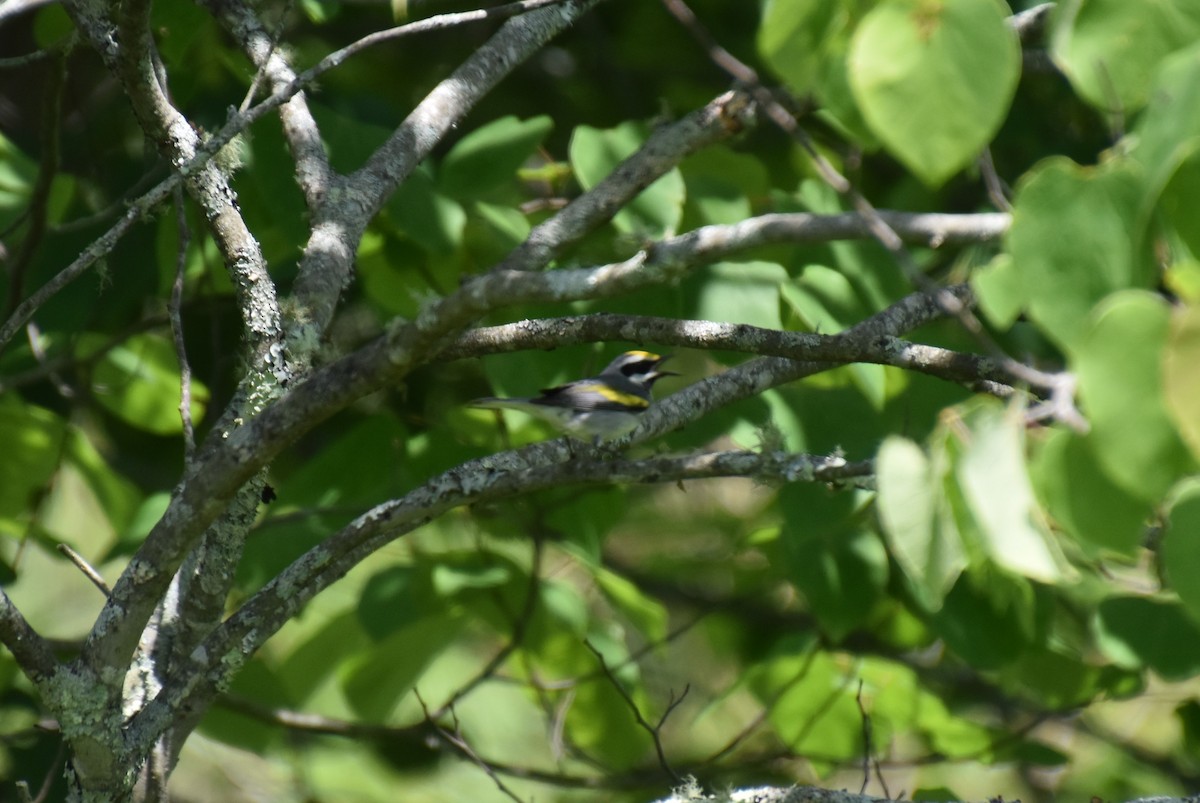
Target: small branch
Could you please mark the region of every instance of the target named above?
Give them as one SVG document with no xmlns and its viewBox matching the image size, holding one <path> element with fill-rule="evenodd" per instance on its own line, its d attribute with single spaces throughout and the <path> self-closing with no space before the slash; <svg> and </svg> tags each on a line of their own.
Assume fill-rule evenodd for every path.
<svg viewBox="0 0 1200 803">
<path fill-rule="evenodd" d="M 657 128 L 639 149 L 620 163 L 612 172 L 590 189 L 574 199 L 556 214 L 533 228 L 526 240 L 501 261 L 494 270 L 540 270 L 588 233 L 609 220 L 645 188 L 679 164 L 686 156 L 749 127 L 753 120 L 753 104 L 744 92 L 727 92 L 676 122 Z"/>
<path fill-rule="evenodd" d="M 297 78 L 286 53 L 277 47 L 279 36 L 268 31 L 251 5 L 243 0 L 202 0 L 202 4 L 236 40 L 257 69 L 252 85 L 237 113 L 245 115 L 261 77 L 267 79 L 273 92 L 284 90 Z M 309 109 L 304 94 L 297 92 L 279 106 L 279 114 L 286 142 L 295 161 L 297 181 L 304 196 L 310 213 L 318 209 L 332 186 L 334 177 L 318 126 Z M 286 9 L 281 15 L 280 29 L 287 14 Z"/>
<path fill-rule="evenodd" d="M 462 736 L 461 729 L 456 715 L 454 715 L 455 731 L 451 732 L 439 725 L 431 716 L 425 702 L 415 687 L 413 692 L 421 707 L 427 721 L 438 733 L 441 738 L 478 766 L 493 782 L 500 791 L 516 803 L 522 803 L 521 799 L 504 783 L 495 769 L 475 752 Z"/>
<path fill-rule="evenodd" d="M 873 728 L 871 716 L 866 710 L 863 698 L 863 682 L 860 677 L 855 700 L 860 714 L 862 740 L 863 738 L 862 783 L 860 787 L 860 794 L 864 793 L 870 781 L 872 765 L 874 767 L 876 776 L 882 787 L 885 797 L 890 798 L 887 784 L 880 770 L 878 762 L 874 757 L 873 734 Z"/>
<path fill-rule="evenodd" d="M 219 706 L 254 719 L 299 733 L 339 736 L 354 739 L 366 738 L 386 742 L 424 745 L 430 730 L 426 724 L 400 727 L 354 722 L 265 705 L 255 700 L 235 694 L 227 693 L 216 698 L 214 703 Z"/>
<path fill-rule="evenodd" d="M 714 765 L 717 761 L 731 754 L 767 721 L 775 705 L 793 688 L 806 678 L 820 653 L 819 643 L 814 641 L 803 662 L 796 675 L 780 686 L 763 705 L 759 713 L 744 726 L 722 747 L 700 762 L 700 766 Z"/>
<path fill-rule="evenodd" d="M 691 687 L 686 685 L 684 691 L 677 699 L 672 692 L 670 701 L 657 725 L 651 725 L 644 717 L 630 694 L 613 674 L 602 654 L 589 640 L 585 639 L 583 644 L 592 652 L 605 676 L 631 710 L 637 723 L 651 736 L 658 758 L 659 764 L 667 775 L 676 783 L 681 783 L 683 779 L 671 766 L 667 759 L 661 738 L 661 730 L 671 712 L 681 703 Z"/>
<path fill-rule="evenodd" d="M 995 207 L 1005 213 L 1012 213 L 1012 207 L 1009 197 L 1010 189 L 997 173 L 990 148 L 985 148 L 978 162 L 981 175 L 989 198 Z"/>
<path fill-rule="evenodd" d="M 481 46 L 476 49 L 416 106 L 386 141 L 366 161 L 362 167 L 340 183 L 338 204 L 325 204 L 316 216 L 292 290 L 296 305 L 305 312 L 303 321 L 298 321 L 288 339 L 294 343 L 316 343 L 322 340 L 354 266 L 354 255 L 361 232 L 395 190 L 484 96 L 514 69 L 601 0 L 565 0 L 552 6 L 542 6 L 507 21 Z"/>
<path fill-rule="evenodd" d="M 47 684 L 59 670 L 59 665 L 48 644 L 28 623 L 4 590 L 0 587 L 0 642 L 6 646 L 22 670 L 38 688 L 44 699 L 50 700 L 55 699 L 48 693 Z"/>
<path fill-rule="evenodd" d="M 543 553 L 543 539 L 535 536 L 532 540 L 533 554 L 531 564 L 529 582 L 522 608 L 513 621 L 512 635 L 507 642 L 485 665 L 473 678 L 458 688 L 434 714 L 434 718 L 439 718 L 451 710 L 455 704 L 470 694 L 473 690 L 493 676 L 499 668 L 522 643 L 537 606 L 539 585 L 541 581 L 540 572 Z"/>
<path fill-rule="evenodd" d="M 68 558 L 84 575 L 106 598 L 111 595 L 111 591 L 104 579 L 81 555 L 68 545 L 60 542 L 56 547 L 58 552 Z"/>
</svg>

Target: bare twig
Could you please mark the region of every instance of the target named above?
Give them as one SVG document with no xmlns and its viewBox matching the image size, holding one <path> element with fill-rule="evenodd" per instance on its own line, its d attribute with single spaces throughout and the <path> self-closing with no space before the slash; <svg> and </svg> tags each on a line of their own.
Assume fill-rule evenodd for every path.
<svg viewBox="0 0 1200 803">
<path fill-rule="evenodd" d="M 770 699 L 764 702 L 758 714 L 754 717 L 720 748 L 701 761 L 701 765 L 711 765 L 733 752 L 766 722 L 775 706 L 789 691 L 806 678 L 820 652 L 815 640 L 802 665 L 797 673 L 773 693 Z"/>
<path fill-rule="evenodd" d="M 660 735 L 670 713 L 681 703 L 691 688 L 686 685 L 683 692 L 677 699 L 672 691 L 667 707 L 657 724 L 653 725 L 644 718 L 636 702 L 610 669 L 603 655 L 590 641 L 585 639 L 584 644 L 593 654 L 608 681 L 625 701 L 633 714 L 636 721 L 652 738 L 660 766 L 675 783 L 682 783 L 682 776 L 673 769 L 667 759 Z"/>
<path fill-rule="evenodd" d="M 56 546 L 57 551 L 69 559 L 94 586 L 104 594 L 106 598 L 110 596 L 111 591 L 101 575 L 76 551 L 67 544 L 59 542 Z"/>
<path fill-rule="evenodd" d="M 522 803 L 521 799 L 503 782 L 496 770 L 473 749 L 462 735 L 458 720 L 453 708 L 449 709 L 454 720 L 455 730 L 452 732 L 443 727 L 433 719 L 424 700 L 421 696 L 418 689 L 414 688 L 413 692 L 419 703 L 427 721 L 438 733 L 441 738 L 478 766 L 493 782 L 500 791 L 506 796 L 517 803 Z"/>
<path fill-rule="evenodd" d="M 474 677 L 459 687 L 435 713 L 434 718 L 442 717 L 458 702 L 464 698 L 480 685 L 493 677 L 497 670 L 522 643 L 537 606 L 543 548 L 543 538 L 535 536 L 531 539 L 533 553 L 531 563 L 529 581 L 521 611 L 515 617 L 512 624 L 512 633 L 509 639 L 477 673 Z"/>
<path fill-rule="evenodd" d="M 980 171 L 989 197 L 996 208 L 1006 213 L 1011 213 L 1012 207 L 1009 197 L 1009 189 L 997 173 L 990 148 L 985 148 L 979 160 Z"/>
</svg>

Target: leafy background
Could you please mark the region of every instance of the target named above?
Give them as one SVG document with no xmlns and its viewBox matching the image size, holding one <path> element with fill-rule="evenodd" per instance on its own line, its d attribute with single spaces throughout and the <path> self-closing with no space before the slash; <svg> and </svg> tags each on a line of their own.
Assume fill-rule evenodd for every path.
<svg viewBox="0 0 1200 803">
<path fill-rule="evenodd" d="M 1196 786 L 1200 719 L 1200 495 L 1192 478 L 1200 452 L 1197 183 L 1200 134 L 1200 11 L 1187 0 L 1058 2 L 1045 33 L 1020 46 L 1004 19 L 1025 6 L 988 0 L 778 0 L 756 4 L 695 0 L 691 7 L 721 44 L 790 92 L 818 148 L 880 209 L 974 213 L 997 208 L 977 158 L 985 147 L 1012 200 L 1012 228 L 999 243 L 909 250 L 930 282 L 971 282 L 989 337 L 1021 362 L 1072 377 L 1087 429 L 1032 422 L 1034 410 L 891 367 L 851 364 L 723 409 L 649 447 L 677 451 L 734 443 L 877 459 L 877 492 L 730 480 L 673 486 L 562 489 L 450 513 L 378 553 L 302 612 L 251 662 L 187 748 L 174 782 L 183 799 L 394 800 L 500 799 L 488 774 L 429 742 L 425 721 L 510 643 L 497 670 L 453 706 L 464 739 L 495 768 L 542 773 L 505 780 L 527 800 L 642 800 L 670 785 L 630 701 L 653 723 L 671 708 L 661 733 L 670 764 L 714 784 L 811 780 L 833 787 L 860 783 L 866 717 L 878 766 L 872 787 L 1041 800 L 1171 793 Z M 55 547 L 64 542 L 113 579 L 162 509 L 182 466 L 177 362 L 165 314 L 182 229 L 166 211 L 133 230 L 103 263 L 38 311 L 35 344 L 21 337 L 0 354 L 0 570 L 6 589 L 33 624 L 71 651 L 103 600 Z M 711 100 L 729 81 L 659 3 L 614 0 L 602 5 L 491 93 L 371 223 L 331 338 L 330 353 L 357 345 L 503 258 L 560 199 L 594 185 L 657 126 Z M 429 364 L 400 387 L 363 399 L 300 441 L 270 468 L 278 499 L 263 510 L 238 573 L 241 598 L 357 513 L 467 459 L 547 436 L 539 423 L 461 408 L 473 396 L 520 394 L 599 369 L 622 344 Z M 75 50 L 58 93 L 50 63 L 2 71 L 0 226 L 6 233 L 10 307 L 69 263 L 119 215 L 134 189 L 166 174 L 93 54 Z M 511 308 L 485 324 L 586 311 L 645 313 L 831 334 L 885 308 L 915 288 L 883 248 L 868 241 L 775 246 L 697 271 L 683 282 L 601 302 Z M 836 212 L 848 208 L 795 141 L 767 124 L 688 158 L 560 262 L 587 266 L 622 258 L 659 237 L 774 211 Z M 489 34 L 479 26 L 453 28 L 363 52 L 308 91 L 336 167 L 355 168 L 411 107 Z M 170 0 L 155 5 L 156 32 L 175 102 L 203 125 L 218 127 L 254 72 L 202 9 Z M 197 235 L 186 246 L 184 325 L 200 431 L 224 407 L 238 377 L 236 307 L 213 244 Z M 277 122 L 266 120 L 237 143 L 236 187 L 241 208 L 286 294 L 308 229 Z M 386 5 L 312 2 L 264 7 L 299 66 L 394 21 Z M 40 779 L 60 749 L 30 686 L 0 654 L 0 775 Z M 51 5 L 0 26 L 0 51 L 19 54 L 60 41 L 71 27 L 62 9 Z M 678 350 L 664 395 L 746 357 Z M 353 739 L 281 726 L 269 709 L 305 712 L 352 725 Z M 913 340 L 967 351 L 982 348 L 955 320 L 913 332 Z M 407 4 L 413 18 L 460 7 L 432 0 Z M 29 209 L 45 209 L 46 233 L 29 227 Z"/>
</svg>

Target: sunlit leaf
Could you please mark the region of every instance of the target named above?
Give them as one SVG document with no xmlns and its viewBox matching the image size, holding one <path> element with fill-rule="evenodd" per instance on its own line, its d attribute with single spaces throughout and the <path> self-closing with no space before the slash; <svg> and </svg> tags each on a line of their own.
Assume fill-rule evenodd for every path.
<svg viewBox="0 0 1200 803">
<path fill-rule="evenodd" d="M 996 132 L 1007 113 L 1019 72 L 1020 54 L 1015 34 L 1005 24 L 1006 7 L 995 0 L 958 0 L 949 4 L 938 0 L 885 0 L 868 13 L 854 34 L 849 55 L 850 83 L 871 129 L 897 158 L 928 184 L 937 186 L 971 162 Z"/>
</svg>

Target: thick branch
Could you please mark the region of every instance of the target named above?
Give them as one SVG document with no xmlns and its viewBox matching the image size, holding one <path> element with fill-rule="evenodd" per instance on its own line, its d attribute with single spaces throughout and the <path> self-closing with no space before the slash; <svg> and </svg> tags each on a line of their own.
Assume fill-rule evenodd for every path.
<svg viewBox="0 0 1200 803">
<path fill-rule="evenodd" d="M 326 152 L 315 120 L 312 116 L 303 93 L 298 92 L 279 107 L 284 136 L 296 164 L 296 177 L 310 211 L 316 209 L 330 188 L 333 179 Z M 261 74 L 267 78 L 272 93 L 284 91 L 297 77 L 289 62 L 265 28 L 255 10 L 241 0 L 201 0 L 203 4 L 236 40 Z"/>
<path fill-rule="evenodd" d="M 317 371 L 226 439 L 209 439 L 199 453 L 187 480 L 118 581 L 93 633 L 118 631 L 121 638 L 108 638 L 98 650 L 126 657 L 154 607 L 147 600 L 161 595 L 183 556 L 239 486 L 292 441 L 353 400 L 399 379 L 432 355 L 447 334 L 504 305 L 606 297 L 680 276 L 691 265 L 649 262 L 644 252 L 623 263 L 593 268 L 533 273 L 522 271 L 492 272 L 467 284 L 456 293 L 431 305 L 416 321 Z M 768 367 L 744 368 L 751 376 L 733 370 L 725 373 L 725 394 L 674 402 L 696 406 L 673 408 L 670 415 L 676 426 L 724 403 L 829 368 L 829 364 L 776 359 Z M 848 337 L 899 333 L 945 314 L 933 294 L 909 297 L 843 333 Z M 665 407 L 661 402 L 643 418 L 656 428 L 644 430 L 644 437 L 670 426 L 654 412 Z M 941 291 L 962 299 L 970 295 L 964 288 Z"/>
<path fill-rule="evenodd" d="M 872 471 L 869 463 L 848 464 L 842 459 L 778 453 L 728 452 L 651 458 L 643 460 L 603 460 L 603 453 L 590 448 L 584 456 L 577 449 L 573 460 L 551 462 L 526 468 L 494 469 L 498 456 L 483 458 L 451 470 L 397 500 L 375 507 L 301 557 L 266 585 L 193 653 L 194 667 L 187 667 L 132 723 L 137 739 L 153 739 L 164 727 L 169 727 L 181 705 L 202 709 L 246 659 L 315 596 L 376 550 L 453 508 L 566 485 L 605 485 L 615 483 L 654 483 L 733 476 L 788 481 L 836 482 L 866 476 Z M 569 449 L 562 441 L 546 445 L 564 457 Z M 525 458 L 546 449 L 526 448 Z"/>
<path fill-rule="evenodd" d="M 196 664 L 137 718 L 137 739 L 153 739 L 160 729 L 169 725 L 179 705 L 203 706 L 239 667 L 240 663 L 312 598 L 381 546 L 424 524 L 453 507 L 567 483 L 654 482 L 709 476 L 772 476 L 792 481 L 801 479 L 831 481 L 862 475 L 870 467 L 819 458 L 735 453 L 642 461 L 592 461 L 579 459 L 577 448 L 560 439 L 472 461 L 440 476 L 402 499 L 377 507 L 302 556 L 267 585 L 210 637 L 192 656 Z M 727 403 L 808 374 L 828 369 L 828 364 L 762 357 L 697 383 L 652 407 L 632 440 L 642 440 Z M 914 294 L 843 333 L 847 338 L 897 334 L 945 315 L 935 294 Z M 970 291 L 960 285 L 943 291 L 962 303 L 970 300 Z M 543 274 L 523 274 L 528 278 L 541 278 Z"/>
<path fill-rule="evenodd" d="M 511 19 L 420 102 L 386 142 L 371 156 L 363 167 L 341 183 L 336 193 L 318 210 L 293 291 L 302 315 L 288 341 L 296 344 L 316 344 L 328 326 L 341 293 L 351 275 L 358 241 L 364 228 L 391 195 L 429 153 L 502 78 L 601 0 L 566 0 L 557 6 L 541 8 Z"/>
<path fill-rule="evenodd" d="M 619 341 L 646 342 L 704 350 L 721 350 L 842 364 L 865 363 L 888 365 L 930 375 L 1002 397 L 1011 396 L 1013 379 L 991 358 L 901 340 L 889 335 L 868 338 L 781 331 L 739 324 L 626 315 L 600 314 L 541 320 L 527 320 L 505 325 L 470 330 L 453 341 L 439 356 L 448 360 L 530 349 L 550 349 L 575 343 Z"/>
<path fill-rule="evenodd" d="M 1 350 L 41 306 L 106 255 L 133 225 L 164 202 L 183 178 L 203 170 L 213 156 L 256 121 L 283 105 L 322 75 L 366 48 L 409 36 L 473 22 L 504 18 L 533 9 L 560 4 L 564 0 L 525 0 L 493 8 L 439 15 L 369 35 L 327 56 L 255 106 L 241 113 L 233 114 L 220 130 L 207 139 L 192 159 L 144 195 L 129 204 L 129 210 L 111 229 L 95 241 L 74 261 L 34 294 L 19 305 L 0 329 Z M 102 3 L 80 3 L 76 9 L 78 16 L 95 34 L 90 43 L 99 50 L 108 51 L 110 59 L 116 51 L 116 40 L 106 34 L 112 27 Z"/>
</svg>

